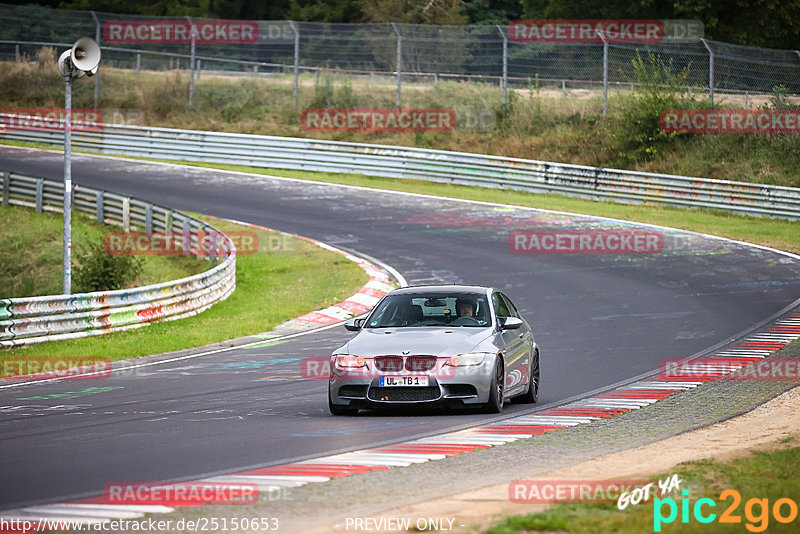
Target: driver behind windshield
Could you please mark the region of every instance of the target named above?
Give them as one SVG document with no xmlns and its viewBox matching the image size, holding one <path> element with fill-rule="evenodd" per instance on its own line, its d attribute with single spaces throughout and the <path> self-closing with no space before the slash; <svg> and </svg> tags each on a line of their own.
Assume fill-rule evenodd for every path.
<svg viewBox="0 0 800 534">
<path fill-rule="evenodd" d="M 456 304 L 456 311 L 458 317 L 466 317 L 475 318 L 475 301 L 461 298 L 458 298 Z"/>
</svg>

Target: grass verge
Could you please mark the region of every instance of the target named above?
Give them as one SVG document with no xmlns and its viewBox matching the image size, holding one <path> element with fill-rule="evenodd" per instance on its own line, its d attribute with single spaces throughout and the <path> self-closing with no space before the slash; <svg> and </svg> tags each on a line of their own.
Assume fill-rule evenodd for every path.
<svg viewBox="0 0 800 534">
<path fill-rule="evenodd" d="M 682 494 L 673 495 L 677 513 L 671 522 L 656 522 L 655 517 L 669 517 L 669 504 L 656 505 L 652 496 L 649 502 L 630 506 L 620 511 L 615 504 L 600 504 L 588 503 L 559 505 L 537 514 L 512 516 L 486 530 L 485 534 L 510 534 L 540 532 L 558 532 L 580 534 L 594 534 L 600 532 L 630 533 L 655 532 L 739 533 L 744 532 L 797 532 L 799 521 L 797 510 L 800 487 L 800 446 L 758 454 L 727 462 L 704 460 L 680 464 L 675 471 L 682 482 L 681 487 L 689 490 L 688 505 L 684 503 Z M 777 521 L 774 506 L 779 499 L 790 499 L 794 504 L 793 518 L 788 524 Z M 713 507 L 706 503 L 700 509 L 703 515 L 715 514 L 714 519 L 706 524 L 699 522 L 694 513 L 695 505 L 700 498 L 711 499 L 717 504 Z M 783 501 L 778 512 L 784 518 L 792 517 L 792 506 Z M 736 523 L 723 523 L 720 518 L 727 509 Z M 736 503 L 734 495 L 721 495 L 724 490 L 734 490 L 740 494 L 741 501 Z M 665 480 L 674 473 L 665 473 L 650 480 Z M 682 513 L 687 509 L 686 522 Z"/>
<path fill-rule="evenodd" d="M 264 332 L 285 321 L 302 314 L 340 301 L 356 292 L 369 279 L 363 270 L 344 256 L 320 248 L 309 242 L 276 232 L 248 227 L 195 214 L 224 232 L 255 232 L 258 236 L 259 248 L 252 254 L 242 254 L 237 257 L 237 288 L 229 298 L 194 317 L 172 321 L 156 323 L 142 329 L 72 340 L 56 341 L 14 348 L 4 354 L 11 356 L 61 357 L 70 356 L 105 358 L 116 360 L 201 346 L 233 338 Z M 279 251 L 268 243 L 282 243 Z"/>
<path fill-rule="evenodd" d="M 0 207 L 0 298 L 10 298 L 60 294 L 62 290 L 62 231 L 63 219 L 60 213 L 45 212 L 40 214 L 30 208 L 18 206 Z M 209 268 L 209 263 L 194 257 L 164 256 L 141 256 L 141 273 L 125 286 L 136 287 L 177 279 L 199 273 Z M 74 211 L 72 232 L 73 268 L 79 263 L 82 251 L 93 243 L 101 243 L 105 233 L 118 228 L 100 224 L 81 213 Z M 73 279 L 73 291 L 79 292 L 83 291 Z"/>
</svg>

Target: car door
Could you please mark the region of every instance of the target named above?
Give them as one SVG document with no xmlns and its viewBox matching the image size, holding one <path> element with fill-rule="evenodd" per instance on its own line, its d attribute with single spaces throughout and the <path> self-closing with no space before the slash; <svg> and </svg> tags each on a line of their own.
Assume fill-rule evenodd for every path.
<svg viewBox="0 0 800 534">
<path fill-rule="evenodd" d="M 533 332 L 527 321 L 523 319 L 517 308 L 511 300 L 504 292 L 499 295 L 505 300 L 508 310 L 512 316 L 522 320 L 522 326 L 515 330 L 511 330 L 508 332 L 515 332 L 522 345 L 519 349 L 520 350 L 519 365 L 519 370 L 522 377 L 522 385 L 527 384 L 531 369 L 530 362 L 533 355 L 532 349 L 533 343 Z"/>
<path fill-rule="evenodd" d="M 500 329 L 498 333 L 500 347 L 504 356 L 506 381 L 505 386 L 506 394 L 511 394 L 521 384 L 525 384 L 520 368 L 524 350 L 522 340 L 518 336 L 518 330 L 504 330 Z M 509 308 L 506 300 L 501 293 L 495 291 L 492 295 L 492 301 L 499 329 L 504 322 L 506 318 L 514 316 Z"/>
</svg>

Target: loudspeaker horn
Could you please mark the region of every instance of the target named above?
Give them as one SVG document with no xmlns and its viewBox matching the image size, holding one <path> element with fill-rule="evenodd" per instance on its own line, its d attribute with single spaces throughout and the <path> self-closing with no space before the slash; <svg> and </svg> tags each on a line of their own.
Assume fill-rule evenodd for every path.
<svg viewBox="0 0 800 534">
<path fill-rule="evenodd" d="M 71 50 L 71 61 L 78 70 L 93 74 L 93 70 L 98 67 L 101 57 L 101 51 L 99 45 L 92 39 L 88 37 L 82 37 L 76 41 Z"/>
</svg>

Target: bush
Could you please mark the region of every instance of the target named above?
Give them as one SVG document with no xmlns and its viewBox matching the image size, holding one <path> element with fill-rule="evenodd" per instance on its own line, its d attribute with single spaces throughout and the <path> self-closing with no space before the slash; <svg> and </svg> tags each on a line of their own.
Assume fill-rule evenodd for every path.
<svg viewBox="0 0 800 534">
<path fill-rule="evenodd" d="M 342 84 L 336 89 L 330 77 L 324 76 L 321 83 L 316 85 L 314 97 L 309 106 L 311 108 L 350 108 L 358 106 L 358 97 L 354 92 L 351 84 L 348 80 L 344 80 Z"/>
<path fill-rule="evenodd" d="M 687 69 L 675 72 L 671 59 L 665 63 L 661 57 L 650 53 L 645 61 L 637 52 L 637 56 L 632 62 L 632 75 L 629 80 L 634 84 L 630 94 L 620 96 L 621 110 L 615 121 L 612 145 L 618 164 L 625 165 L 656 159 L 661 156 L 661 150 L 679 136 L 688 134 L 667 133 L 661 129 L 659 120 L 661 112 L 670 109 L 678 109 L 696 106 L 696 102 L 685 96 Z"/>
<path fill-rule="evenodd" d="M 101 291 L 121 289 L 133 283 L 142 271 L 142 259 L 127 255 L 111 255 L 106 252 L 102 243 L 97 242 L 87 246 L 78 252 L 74 269 L 74 292 L 84 292 Z"/>
</svg>

